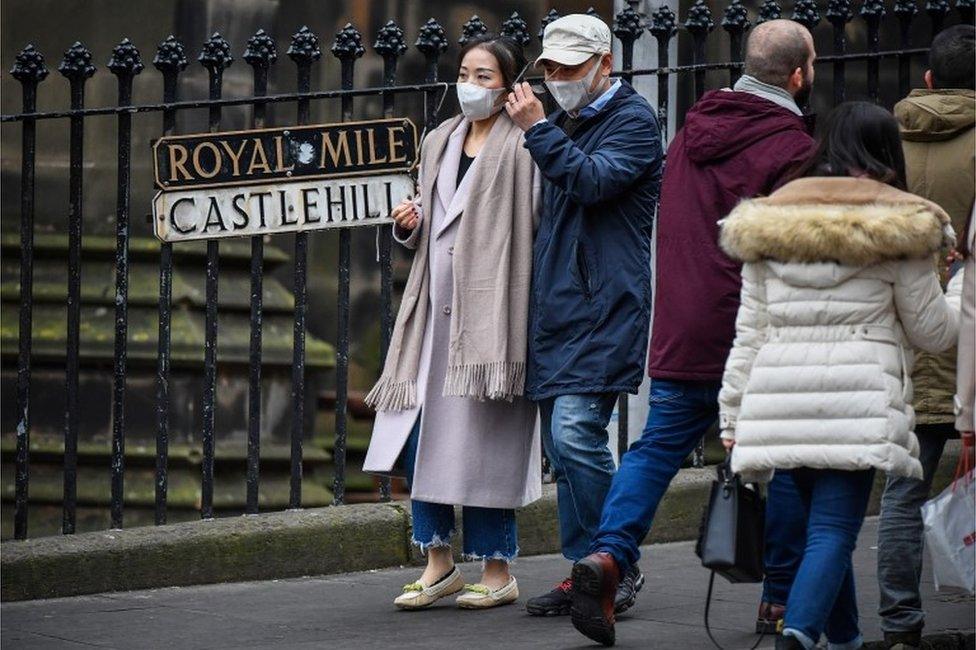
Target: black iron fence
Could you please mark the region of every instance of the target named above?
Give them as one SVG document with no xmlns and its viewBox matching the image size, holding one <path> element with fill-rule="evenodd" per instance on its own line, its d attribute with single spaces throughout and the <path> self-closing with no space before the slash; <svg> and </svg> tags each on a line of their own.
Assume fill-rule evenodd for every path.
<svg viewBox="0 0 976 650">
<path fill-rule="evenodd" d="M 80 42 L 68 48 L 57 68 L 71 88 L 69 109 L 38 112 L 37 88 L 49 75 L 42 53 L 29 44 L 17 56 L 10 74 L 21 83 L 23 112 L 0 116 L 2 125 L 20 124 L 22 135 L 20 230 L 19 343 L 17 359 L 14 533 L 17 539 L 26 538 L 30 471 L 32 332 L 36 135 L 39 122 L 67 119 L 70 123 L 65 378 L 62 533 L 74 533 L 76 524 L 79 417 L 79 337 L 81 321 L 81 266 L 86 118 L 116 116 L 118 153 L 115 270 L 114 369 L 111 462 L 111 526 L 123 527 L 125 466 L 129 243 L 133 224 L 130 188 L 133 114 L 160 114 L 162 135 L 174 134 L 178 111 L 206 108 L 210 132 L 219 132 L 224 107 L 253 105 L 252 127 L 263 127 L 269 104 L 295 104 L 294 124 L 308 124 L 311 101 L 339 101 L 343 122 L 354 118 L 354 98 L 381 95 L 383 116 L 393 116 L 400 96 L 424 97 L 424 124 L 428 129 L 438 123 L 437 102 L 448 86 L 438 80 L 438 63 L 451 37 L 433 17 L 421 26 L 413 44 L 427 60 L 423 82 L 398 84 L 397 63 L 408 47 L 406 34 L 391 20 L 378 31 L 371 49 L 383 59 L 383 86 L 354 89 L 353 76 L 356 61 L 366 53 L 362 34 L 350 24 L 338 31 L 330 48 L 341 69 L 340 89 L 311 90 L 311 71 L 322 55 L 319 38 L 305 27 L 296 32 L 286 53 L 297 73 L 295 92 L 268 94 L 268 71 L 279 59 L 274 40 L 261 29 L 248 41 L 241 57 L 254 70 L 251 96 L 223 98 L 223 73 L 233 60 L 235 48 L 216 32 L 204 43 L 197 58 L 210 77 L 208 98 L 180 99 L 180 76 L 191 61 L 185 45 L 172 35 L 160 43 L 151 62 L 162 78 L 160 103 L 132 105 L 132 81 L 145 67 L 137 47 L 126 38 L 114 48 L 106 67 L 117 78 L 118 100 L 114 106 L 85 107 L 85 84 L 96 72 L 92 53 Z M 824 12 L 814 0 L 797 0 L 789 15 L 773 0 L 766 0 L 751 17 L 756 23 L 780 17 L 792 18 L 821 36 L 828 28 L 832 51 L 816 60 L 820 70 L 830 69 L 833 104 L 845 100 L 848 66 L 865 65 L 867 97 L 879 100 L 881 63 L 895 62 L 899 96 L 909 92 L 912 58 L 924 54 L 932 36 L 951 18 L 947 0 L 928 0 L 922 9 L 929 19 L 923 42 L 910 42 L 920 9 L 916 0 L 897 0 L 889 9 L 882 0 L 867 0 L 857 8 L 851 0 L 829 0 Z M 730 84 L 740 76 L 744 38 L 751 25 L 749 9 L 739 0 L 724 6 L 720 22 L 728 47 L 726 60 L 708 63 L 706 53 L 720 38 L 711 8 L 704 0 L 694 0 L 682 22 L 666 4 L 645 15 L 635 0 L 612 19 L 612 30 L 620 45 L 619 75 L 629 81 L 646 76 L 657 78 L 657 110 L 664 130 L 675 98 L 670 79 L 691 79 L 694 99 L 705 91 L 707 72 L 727 72 Z M 155 522 L 162 525 L 167 520 L 168 448 L 171 408 L 170 385 L 173 243 L 160 244 L 156 408 Z M 294 234 L 294 329 L 291 386 L 292 417 L 289 508 L 301 508 L 305 394 L 308 233 Z M 260 478 L 263 238 L 255 235 L 251 239 L 249 373 L 246 479 L 246 513 L 257 513 Z M 202 457 L 201 517 L 214 515 L 214 443 L 220 243 L 207 242 Z M 350 230 L 342 228 L 338 235 L 337 355 L 333 493 L 336 505 L 345 501 L 346 451 L 350 333 Z M 378 226 L 383 356 L 386 352 L 393 324 L 393 282 L 390 226 Z M 498 27 L 529 50 L 536 35 L 517 13 Z M 654 38 L 659 64 L 656 68 L 633 68 L 635 44 Z M 898 19 L 897 47 L 881 50 L 882 20 L 889 11 Z M 489 29 L 476 15 L 462 25 L 459 43 Z M 619 408 L 619 445 L 625 450 L 629 426 L 625 399 Z M 683 63 L 668 53 L 677 39 L 690 42 L 690 61 Z M 955 8 L 962 22 L 973 22 L 974 0 L 957 0 Z M 865 52 L 847 53 L 851 33 L 863 28 Z M 390 482 L 381 482 L 379 499 L 390 499 Z M 560 15 L 554 8 L 543 18 L 542 28 Z M 137 142 L 136 150 L 147 150 L 148 142 Z"/>
</svg>

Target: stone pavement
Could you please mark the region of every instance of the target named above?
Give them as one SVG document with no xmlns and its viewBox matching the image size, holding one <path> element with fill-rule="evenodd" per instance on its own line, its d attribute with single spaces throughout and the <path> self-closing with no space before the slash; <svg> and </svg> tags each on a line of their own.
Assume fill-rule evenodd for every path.
<svg viewBox="0 0 976 650">
<path fill-rule="evenodd" d="M 429 611 L 397 612 L 390 603 L 402 585 L 417 577 L 417 568 L 393 569 L 324 577 L 166 589 L 3 604 L 0 608 L 0 644 L 4 648 L 224 648 L 438 648 L 579 648 L 592 646 L 574 630 L 567 618 L 537 619 L 524 614 L 524 599 L 548 589 L 568 572 L 569 564 L 559 556 L 524 557 L 514 566 L 522 594 L 519 604 L 484 612 L 458 611 L 449 600 Z M 642 566 L 648 580 L 634 608 L 622 616 L 617 627 L 618 648 L 710 648 L 701 620 L 708 575 L 699 565 L 690 542 L 645 546 Z M 726 648 L 749 648 L 755 637 L 750 634 L 759 594 L 759 585 L 731 585 L 718 578 L 712 612 L 712 629 Z M 855 558 L 862 626 L 867 639 L 879 639 L 875 569 L 876 519 L 866 521 Z M 930 572 L 925 572 L 923 589 L 928 613 L 927 633 L 974 629 L 974 601 L 968 596 L 934 593 Z M 467 580 L 477 580 L 479 566 L 470 563 L 462 566 Z M 772 648 L 771 639 L 760 647 Z"/>
</svg>

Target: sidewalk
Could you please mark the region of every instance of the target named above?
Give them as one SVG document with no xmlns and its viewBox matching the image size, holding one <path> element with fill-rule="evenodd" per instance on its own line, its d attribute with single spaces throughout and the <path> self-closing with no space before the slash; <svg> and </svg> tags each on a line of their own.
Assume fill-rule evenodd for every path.
<svg viewBox="0 0 976 650">
<path fill-rule="evenodd" d="M 401 586 L 417 578 L 418 568 L 397 569 L 314 578 L 165 589 L 5 604 L 0 607 L 0 632 L 3 648 L 64 648 L 87 647 L 118 648 L 347 648 L 361 650 L 372 648 L 578 648 L 592 645 L 575 631 L 567 618 L 535 619 L 524 614 L 524 599 L 547 590 L 568 572 L 568 563 L 556 555 L 523 558 L 514 566 L 522 595 L 519 605 L 483 612 L 458 611 L 448 602 L 425 612 L 398 612 L 390 604 Z M 617 626 L 617 648 L 677 648 L 686 650 L 711 647 L 701 622 L 708 576 L 693 554 L 693 542 L 645 546 L 642 566 L 648 580 L 633 610 L 623 615 Z M 712 629 L 726 648 L 749 648 L 755 638 L 748 633 L 753 624 L 759 591 L 758 585 L 732 585 L 718 579 L 712 613 Z M 862 627 L 867 640 L 879 639 L 875 574 L 876 519 L 871 518 L 865 524 L 855 556 Z M 923 579 L 923 596 L 928 612 L 926 633 L 974 629 L 974 602 L 970 596 L 935 594 L 927 566 Z M 466 580 L 477 580 L 479 566 L 470 563 L 463 566 Z M 760 647 L 773 648 L 772 639 Z"/>
</svg>

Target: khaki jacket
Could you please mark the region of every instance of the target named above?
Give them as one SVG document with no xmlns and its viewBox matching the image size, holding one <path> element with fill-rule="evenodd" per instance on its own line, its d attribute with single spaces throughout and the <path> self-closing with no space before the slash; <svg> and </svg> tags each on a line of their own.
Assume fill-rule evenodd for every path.
<svg viewBox="0 0 976 650">
<path fill-rule="evenodd" d="M 976 93 L 971 90 L 947 90 L 915 90 L 895 107 L 895 114 L 901 126 L 909 191 L 937 203 L 950 215 L 952 225 L 959 238 L 965 236 L 964 227 L 974 202 L 976 163 L 974 152 L 976 148 Z M 939 355 L 919 352 L 914 372 L 916 418 L 919 424 L 948 424 L 953 422 L 953 395 L 955 387 L 956 350 Z M 940 269 L 945 269 L 940 254 L 936 259 Z"/>
</svg>

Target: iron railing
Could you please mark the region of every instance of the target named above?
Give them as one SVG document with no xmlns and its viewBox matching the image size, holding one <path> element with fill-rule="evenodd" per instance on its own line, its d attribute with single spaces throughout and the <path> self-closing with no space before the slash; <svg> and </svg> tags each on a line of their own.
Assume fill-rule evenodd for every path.
<svg viewBox="0 0 976 650">
<path fill-rule="evenodd" d="M 132 80 L 145 68 L 137 47 L 126 38 L 113 49 L 107 68 L 117 77 L 118 101 L 114 106 L 85 107 L 85 84 L 96 72 L 91 51 L 77 42 L 66 51 L 58 67 L 70 86 L 69 110 L 37 111 L 37 88 L 49 74 L 42 53 L 29 44 L 17 56 L 11 72 L 22 88 L 22 112 L 0 116 L 1 124 L 20 123 L 22 131 L 20 234 L 20 289 L 14 518 L 14 537 L 26 539 L 30 467 L 32 335 L 36 137 L 38 121 L 69 120 L 69 166 L 66 350 L 66 395 L 64 431 L 62 533 L 75 532 L 79 425 L 79 344 L 84 173 L 84 131 L 87 117 L 115 115 L 118 125 L 118 152 L 115 273 L 115 344 L 111 460 L 111 526 L 122 527 L 125 477 L 128 251 L 131 224 L 130 183 L 133 114 L 160 113 L 162 135 L 174 133 L 178 112 L 206 107 L 210 132 L 219 131 L 224 107 L 252 105 L 252 127 L 264 126 L 269 104 L 295 103 L 295 124 L 307 124 L 312 101 L 339 100 L 342 120 L 353 119 L 353 98 L 380 95 L 384 117 L 394 115 L 396 98 L 409 95 L 425 97 L 424 125 L 429 129 L 438 123 L 437 99 L 447 86 L 438 79 L 438 60 L 448 48 L 448 34 L 433 17 L 421 26 L 414 45 L 426 60 L 423 83 L 396 84 L 397 63 L 407 49 L 406 34 L 391 20 L 378 31 L 372 50 L 383 58 L 382 87 L 353 88 L 355 62 L 366 53 L 362 34 L 349 24 L 338 31 L 330 50 L 341 69 L 341 89 L 311 90 L 311 68 L 321 58 L 320 41 L 306 26 L 294 34 L 287 52 L 297 71 L 295 92 L 267 94 L 268 71 L 278 61 L 274 40 L 261 29 L 247 42 L 242 58 L 253 68 L 253 93 L 249 96 L 222 98 L 223 72 L 233 62 L 232 46 L 216 32 L 205 42 L 197 59 L 209 74 L 208 98 L 179 100 L 180 78 L 190 61 L 183 42 L 170 35 L 158 46 L 152 63 L 162 76 L 161 102 L 132 105 Z M 708 2 L 695 0 L 682 23 L 666 4 L 646 15 L 638 11 L 639 0 L 631 0 L 612 20 L 612 30 L 620 45 L 620 76 L 629 81 L 646 75 L 657 79 L 657 111 L 664 132 L 674 100 L 669 81 L 673 75 L 692 78 L 695 99 L 704 94 L 708 71 L 726 71 L 731 84 L 741 75 L 743 39 L 752 23 L 742 0 L 732 0 L 723 11 L 721 26 L 728 36 L 728 60 L 708 63 L 705 55 L 715 24 Z M 847 88 L 846 69 L 852 63 L 866 64 L 867 95 L 878 101 L 882 61 L 897 61 L 898 90 L 903 96 L 910 87 L 910 59 L 926 52 L 925 44 L 910 42 L 911 27 L 919 12 L 916 0 L 896 0 L 891 10 L 899 23 L 899 49 L 880 50 L 882 19 L 888 10 L 882 0 L 866 0 L 856 12 L 866 29 L 867 52 L 847 53 L 848 27 L 856 15 L 852 0 L 829 0 L 824 14 L 814 0 L 797 0 L 789 17 L 814 31 L 826 20 L 832 31 L 833 51 L 816 62 L 832 70 L 832 101 L 843 102 Z M 155 523 L 164 524 L 167 518 L 169 416 L 173 243 L 160 244 L 156 410 Z M 294 327 L 291 396 L 292 402 L 290 508 L 302 507 L 302 465 L 304 429 L 308 234 L 294 235 Z M 246 513 L 257 513 L 260 469 L 263 238 L 251 238 L 249 378 L 246 479 Z M 214 432 L 218 322 L 219 242 L 209 241 L 206 254 L 205 372 L 203 405 L 201 517 L 213 517 Z M 345 501 L 346 448 L 350 333 L 350 231 L 339 232 L 334 500 L 337 505 Z M 390 227 L 378 227 L 381 288 L 382 355 L 386 354 L 393 323 L 393 282 Z M 651 69 L 633 69 L 635 44 L 647 33 L 656 41 L 659 65 Z M 930 24 L 928 39 L 942 28 L 951 10 L 946 0 L 927 0 L 924 9 Z M 533 39 L 526 23 L 516 12 L 499 29 L 528 48 Z M 691 38 L 691 62 L 672 65 L 671 46 L 682 29 Z M 785 16 L 775 0 L 764 0 L 755 19 L 756 23 Z M 626 399 L 621 399 L 619 410 L 619 449 L 626 449 L 629 425 Z M 461 27 L 459 43 L 488 30 L 476 15 Z M 974 0 L 957 0 L 955 8 L 963 22 L 973 23 Z M 380 500 L 390 499 L 389 480 L 381 482 Z M 552 9 L 542 21 L 542 28 L 560 15 Z"/>
</svg>

